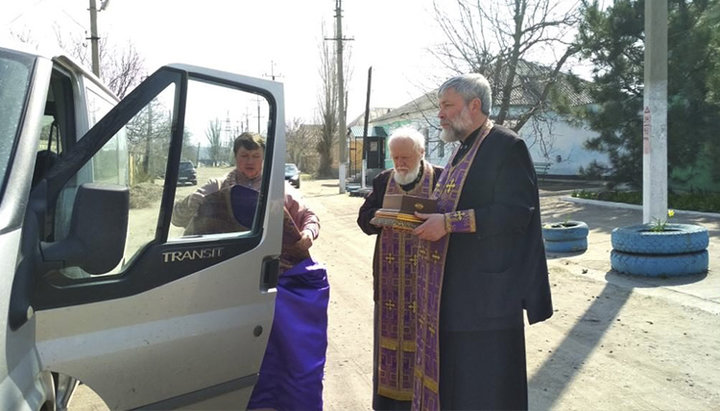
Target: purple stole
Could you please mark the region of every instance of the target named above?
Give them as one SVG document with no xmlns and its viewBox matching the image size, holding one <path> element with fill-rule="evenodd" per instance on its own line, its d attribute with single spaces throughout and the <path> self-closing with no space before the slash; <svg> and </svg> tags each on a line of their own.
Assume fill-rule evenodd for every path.
<svg viewBox="0 0 720 411">
<path fill-rule="evenodd" d="M 432 196 L 438 200 L 438 212 L 446 214 L 446 228 L 450 229 L 447 235 L 435 242 L 423 241 L 418 253 L 422 260 L 418 268 L 417 291 L 418 313 L 414 389 L 412 410 L 440 410 L 439 385 L 439 325 L 440 303 L 446 255 L 451 232 L 475 232 L 475 218 L 473 210 L 456 211 L 458 201 L 464 185 L 468 170 L 473 161 L 482 141 L 492 128 L 493 123 L 488 119 L 481 129 L 477 138 L 462 160 L 453 167 L 452 163 L 457 151 L 456 150 L 440 176 Z"/>
<path fill-rule="evenodd" d="M 378 359 L 378 394 L 395 400 L 408 401 L 412 399 L 413 391 L 413 371 L 415 360 L 416 328 L 416 284 L 418 265 L 417 252 L 421 241 L 409 231 L 386 228 L 381 231 L 379 238 L 378 272 L 379 278 L 378 308 L 379 312 L 378 329 L 379 340 Z M 421 180 L 410 192 L 405 192 L 391 175 L 387 183 L 386 194 L 408 194 L 429 198 L 431 194 L 434 170 L 428 163 L 424 162 L 423 175 Z"/>
</svg>

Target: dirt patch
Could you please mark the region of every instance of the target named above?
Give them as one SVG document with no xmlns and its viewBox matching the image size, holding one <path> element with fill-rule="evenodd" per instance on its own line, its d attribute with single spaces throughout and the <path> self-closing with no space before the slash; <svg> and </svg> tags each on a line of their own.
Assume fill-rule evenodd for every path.
<svg viewBox="0 0 720 411">
<path fill-rule="evenodd" d="M 160 200 L 163 190 L 162 186 L 149 182 L 144 182 L 131 187 L 130 190 L 130 208 L 133 209 L 146 208 Z"/>
</svg>

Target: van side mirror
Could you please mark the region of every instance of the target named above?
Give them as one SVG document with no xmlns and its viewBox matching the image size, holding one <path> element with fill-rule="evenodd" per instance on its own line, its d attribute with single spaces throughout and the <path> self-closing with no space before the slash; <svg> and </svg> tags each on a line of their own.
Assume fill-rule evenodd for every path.
<svg viewBox="0 0 720 411">
<path fill-rule="evenodd" d="M 76 266 L 91 274 L 102 274 L 111 271 L 123 258 L 128 226 L 129 204 L 129 189 L 124 186 L 87 183 L 79 187 L 76 196 L 72 213 L 69 232 L 65 239 L 55 242 L 41 242 L 40 247 L 43 261 L 54 265 L 60 262 L 60 267 L 67 267 Z"/>
</svg>

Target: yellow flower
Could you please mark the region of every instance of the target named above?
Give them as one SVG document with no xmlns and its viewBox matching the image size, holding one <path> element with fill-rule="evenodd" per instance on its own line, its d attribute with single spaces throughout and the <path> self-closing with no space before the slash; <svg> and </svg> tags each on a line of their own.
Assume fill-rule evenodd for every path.
<svg viewBox="0 0 720 411">
<path fill-rule="evenodd" d="M 669 219 L 670 218 L 671 218 L 675 215 L 675 211 L 673 209 L 669 209 L 667 212 L 668 217 L 669 218 L 664 220 L 659 218 L 654 219 L 654 223 L 651 225 L 650 230 L 654 232 L 659 232 L 664 231 Z"/>
</svg>

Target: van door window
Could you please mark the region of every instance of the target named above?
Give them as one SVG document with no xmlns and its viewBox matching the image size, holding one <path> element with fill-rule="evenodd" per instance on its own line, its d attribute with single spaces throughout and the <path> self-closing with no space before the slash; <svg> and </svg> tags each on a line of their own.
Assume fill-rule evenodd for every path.
<svg viewBox="0 0 720 411">
<path fill-rule="evenodd" d="M 130 188 L 130 207 L 127 237 L 124 256 L 120 264 L 112 271 L 106 274 L 120 273 L 140 250 L 156 238 L 156 231 L 164 182 L 164 174 L 167 166 L 174 106 L 173 102 L 175 86 L 171 84 L 133 117 L 121 130 L 104 145 L 64 188 L 59 198 L 56 213 L 56 238 L 61 239 L 66 236 L 69 227 L 73 203 L 77 189 L 81 184 L 92 182 L 96 184 L 123 185 Z M 78 267 L 69 267 L 61 270 L 63 275 L 70 278 L 85 278 L 91 276 Z"/>
<path fill-rule="evenodd" d="M 266 99 L 253 93 L 205 82 L 191 81 L 188 86 L 188 104 L 185 119 L 181 160 L 179 165 L 172 220 L 168 240 L 187 236 L 232 235 L 251 232 L 258 203 L 265 151 L 262 147 L 256 150 L 238 149 L 246 167 L 236 167 L 236 157 L 233 145 L 236 138 L 242 134 L 249 139 L 252 134 L 261 137 L 263 144 L 267 129 L 269 105 Z M 213 102 L 222 104 L 207 104 Z"/>
</svg>

